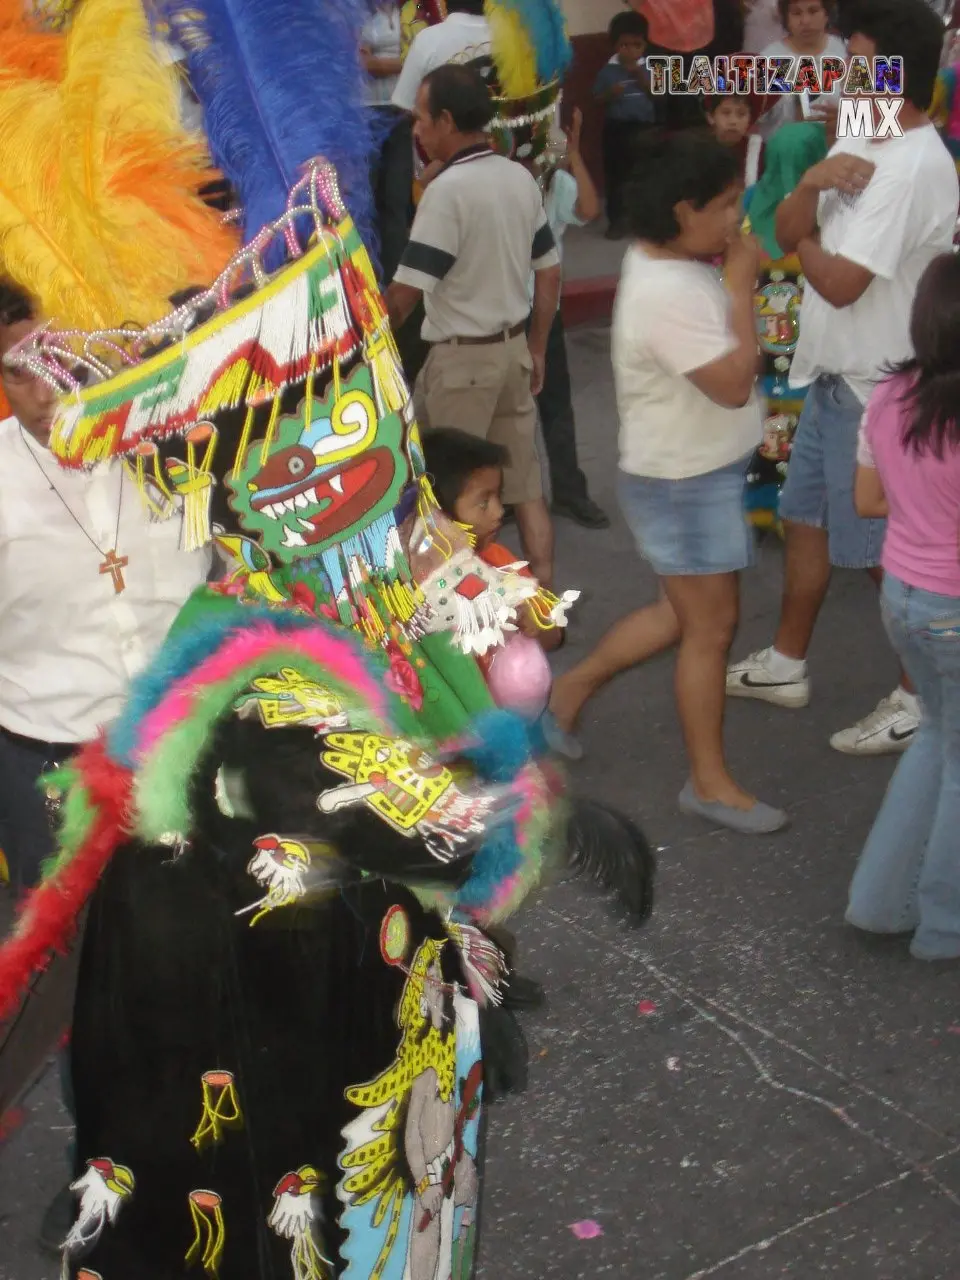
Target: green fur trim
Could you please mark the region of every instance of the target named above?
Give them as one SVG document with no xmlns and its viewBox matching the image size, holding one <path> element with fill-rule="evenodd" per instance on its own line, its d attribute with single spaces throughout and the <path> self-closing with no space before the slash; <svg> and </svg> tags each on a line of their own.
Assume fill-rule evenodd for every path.
<svg viewBox="0 0 960 1280">
<path fill-rule="evenodd" d="M 61 792 L 63 797 L 60 812 L 60 822 L 56 852 L 43 862 L 41 869 L 43 878 L 47 879 L 61 871 L 87 839 L 94 824 L 97 814 L 79 771 L 67 765 L 40 778 L 37 785 L 43 791 L 54 788 Z"/>
</svg>

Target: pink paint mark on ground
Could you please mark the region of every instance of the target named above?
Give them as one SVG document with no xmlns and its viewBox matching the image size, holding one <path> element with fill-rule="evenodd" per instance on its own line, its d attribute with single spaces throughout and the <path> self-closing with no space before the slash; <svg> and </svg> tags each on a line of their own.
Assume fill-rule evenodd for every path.
<svg viewBox="0 0 960 1280">
<path fill-rule="evenodd" d="M 586 1240 L 594 1239 L 603 1235 L 603 1228 L 594 1220 L 589 1219 L 576 1222 L 569 1225 L 569 1229 L 577 1239 Z"/>
<path fill-rule="evenodd" d="M 637 1013 L 642 1016 L 650 1016 L 657 1012 L 657 1004 L 648 998 L 639 1002 L 637 1006 Z"/>
</svg>

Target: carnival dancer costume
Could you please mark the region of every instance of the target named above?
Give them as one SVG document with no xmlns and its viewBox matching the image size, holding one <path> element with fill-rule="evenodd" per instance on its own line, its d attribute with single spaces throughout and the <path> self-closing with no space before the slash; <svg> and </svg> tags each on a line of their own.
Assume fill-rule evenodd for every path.
<svg viewBox="0 0 960 1280">
<path fill-rule="evenodd" d="M 188 603 L 157 660 L 133 688 L 125 713 L 56 780 L 62 796 L 60 852 L 0 952 L 0 1016 L 6 1016 L 88 903 L 72 1044 L 77 1127 L 77 1219 L 65 1242 L 63 1275 L 108 1280 L 180 1280 L 185 1277 L 393 1280 L 467 1279 L 473 1272 L 485 1078 L 516 1074 L 518 1040 L 499 1007 L 506 965 L 486 931 L 511 914 L 554 864 L 593 874 L 636 922 L 649 914 L 652 868 L 644 838 L 629 821 L 596 805 L 564 799 L 562 782 L 529 724 L 494 708 L 472 654 L 499 642 L 530 587 L 473 560 L 433 504 L 410 402 L 369 259 L 331 167 L 319 161 L 294 185 L 278 218 L 260 230 L 209 287 L 150 325 L 85 332 L 45 328 L 9 357 L 63 392 L 52 447 L 68 467 L 122 459 L 158 520 L 181 508 L 193 544 L 213 536 L 229 568 Z M 566 602 L 538 595 L 544 619 L 561 621 Z M 400 539 L 400 523 L 417 532 L 415 547 Z M 410 559 L 430 566 L 418 584 Z"/>
</svg>

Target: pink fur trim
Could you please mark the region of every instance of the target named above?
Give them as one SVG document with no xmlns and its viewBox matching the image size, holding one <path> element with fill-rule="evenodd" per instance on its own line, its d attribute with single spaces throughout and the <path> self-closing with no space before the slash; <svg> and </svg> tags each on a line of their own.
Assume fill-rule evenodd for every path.
<svg viewBox="0 0 960 1280">
<path fill-rule="evenodd" d="M 195 699 L 216 683 L 227 680 L 240 668 L 268 657 L 272 650 L 297 653 L 329 668 L 336 682 L 350 686 L 369 703 L 372 710 L 382 718 L 387 718 L 386 697 L 382 684 L 371 678 L 367 667 L 353 645 L 319 628 L 293 632 L 263 623 L 231 638 L 187 675 L 176 682 L 162 702 L 144 717 L 139 729 L 136 759 L 142 759 L 166 733 L 190 716 Z"/>
<path fill-rule="evenodd" d="M 541 772 L 536 766 L 526 765 L 512 786 L 523 796 L 515 818 L 518 845 L 523 853 L 529 837 L 528 827 L 538 810 L 542 811 L 549 801 L 549 785 Z M 514 899 L 523 886 L 526 878 L 522 867 L 500 883 L 493 897 L 486 914 L 492 918 L 516 905 Z"/>
</svg>

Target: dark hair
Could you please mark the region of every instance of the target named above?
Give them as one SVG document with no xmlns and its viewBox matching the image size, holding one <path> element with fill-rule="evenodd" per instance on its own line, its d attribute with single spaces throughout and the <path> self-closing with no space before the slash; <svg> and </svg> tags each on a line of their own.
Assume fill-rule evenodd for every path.
<svg viewBox="0 0 960 1280">
<path fill-rule="evenodd" d="M 632 235 L 658 244 L 665 244 L 678 236 L 681 229 L 674 211 L 677 204 L 687 200 L 697 209 L 701 209 L 740 179 L 740 166 L 736 149 L 724 146 L 712 137 L 689 134 L 666 139 L 653 139 L 635 148 L 632 159 L 633 174 L 626 191 L 626 213 Z"/>
<path fill-rule="evenodd" d="M 945 33 L 944 24 L 925 0 L 859 0 L 844 14 L 843 35 L 847 39 L 858 33 L 873 41 L 878 56 L 903 56 L 903 97 L 921 111 L 927 111 L 932 101 L 939 68 Z"/>
<path fill-rule="evenodd" d="M 703 95 L 703 111 L 705 116 L 711 116 L 724 102 L 735 102 L 744 106 L 752 118 L 754 109 L 752 99 L 748 96 L 740 94 L 718 94 L 714 95 Z"/>
<path fill-rule="evenodd" d="M 792 4 L 800 2 L 800 0 L 777 0 L 777 9 L 782 25 L 786 28 L 787 26 L 789 10 Z M 821 6 L 827 14 L 828 19 L 832 19 L 831 8 L 827 0 L 819 0 Z"/>
<path fill-rule="evenodd" d="M 504 446 L 455 428 L 438 428 L 424 432 L 422 442 L 427 472 L 431 479 L 437 500 L 442 510 L 452 518 L 456 503 L 460 497 L 471 475 L 484 468 L 505 468 L 509 462 L 509 454 Z"/>
<path fill-rule="evenodd" d="M 36 319 L 36 307 L 33 299 L 25 290 L 9 279 L 0 278 L 0 327 L 5 327 L 25 321 Z"/>
<path fill-rule="evenodd" d="M 461 12 L 476 16 L 482 16 L 484 12 L 484 0 L 447 0 L 446 10 L 448 14 L 454 12 Z"/>
<path fill-rule="evenodd" d="M 488 86 L 480 72 L 472 67 L 454 64 L 444 64 L 434 69 L 425 76 L 422 82 L 427 92 L 427 100 L 431 117 L 436 121 L 444 111 L 449 113 L 458 132 L 466 134 L 479 133 L 486 129 L 494 115 L 494 106 Z"/>
<path fill-rule="evenodd" d="M 641 14 L 632 10 L 617 14 L 609 24 L 608 33 L 610 41 L 615 45 L 625 36 L 638 36 L 647 42 L 649 38 L 649 24 L 647 18 Z"/>
<path fill-rule="evenodd" d="M 960 448 L 960 256 L 948 251 L 929 262 L 919 282 L 911 310 L 910 333 L 914 355 L 891 371 L 912 375 L 902 401 L 912 407 L 912 417 L 902 436 L 904 449 L 919 454 L 930 452 L 942 460 L 946 448 Z"/>
</svg>

